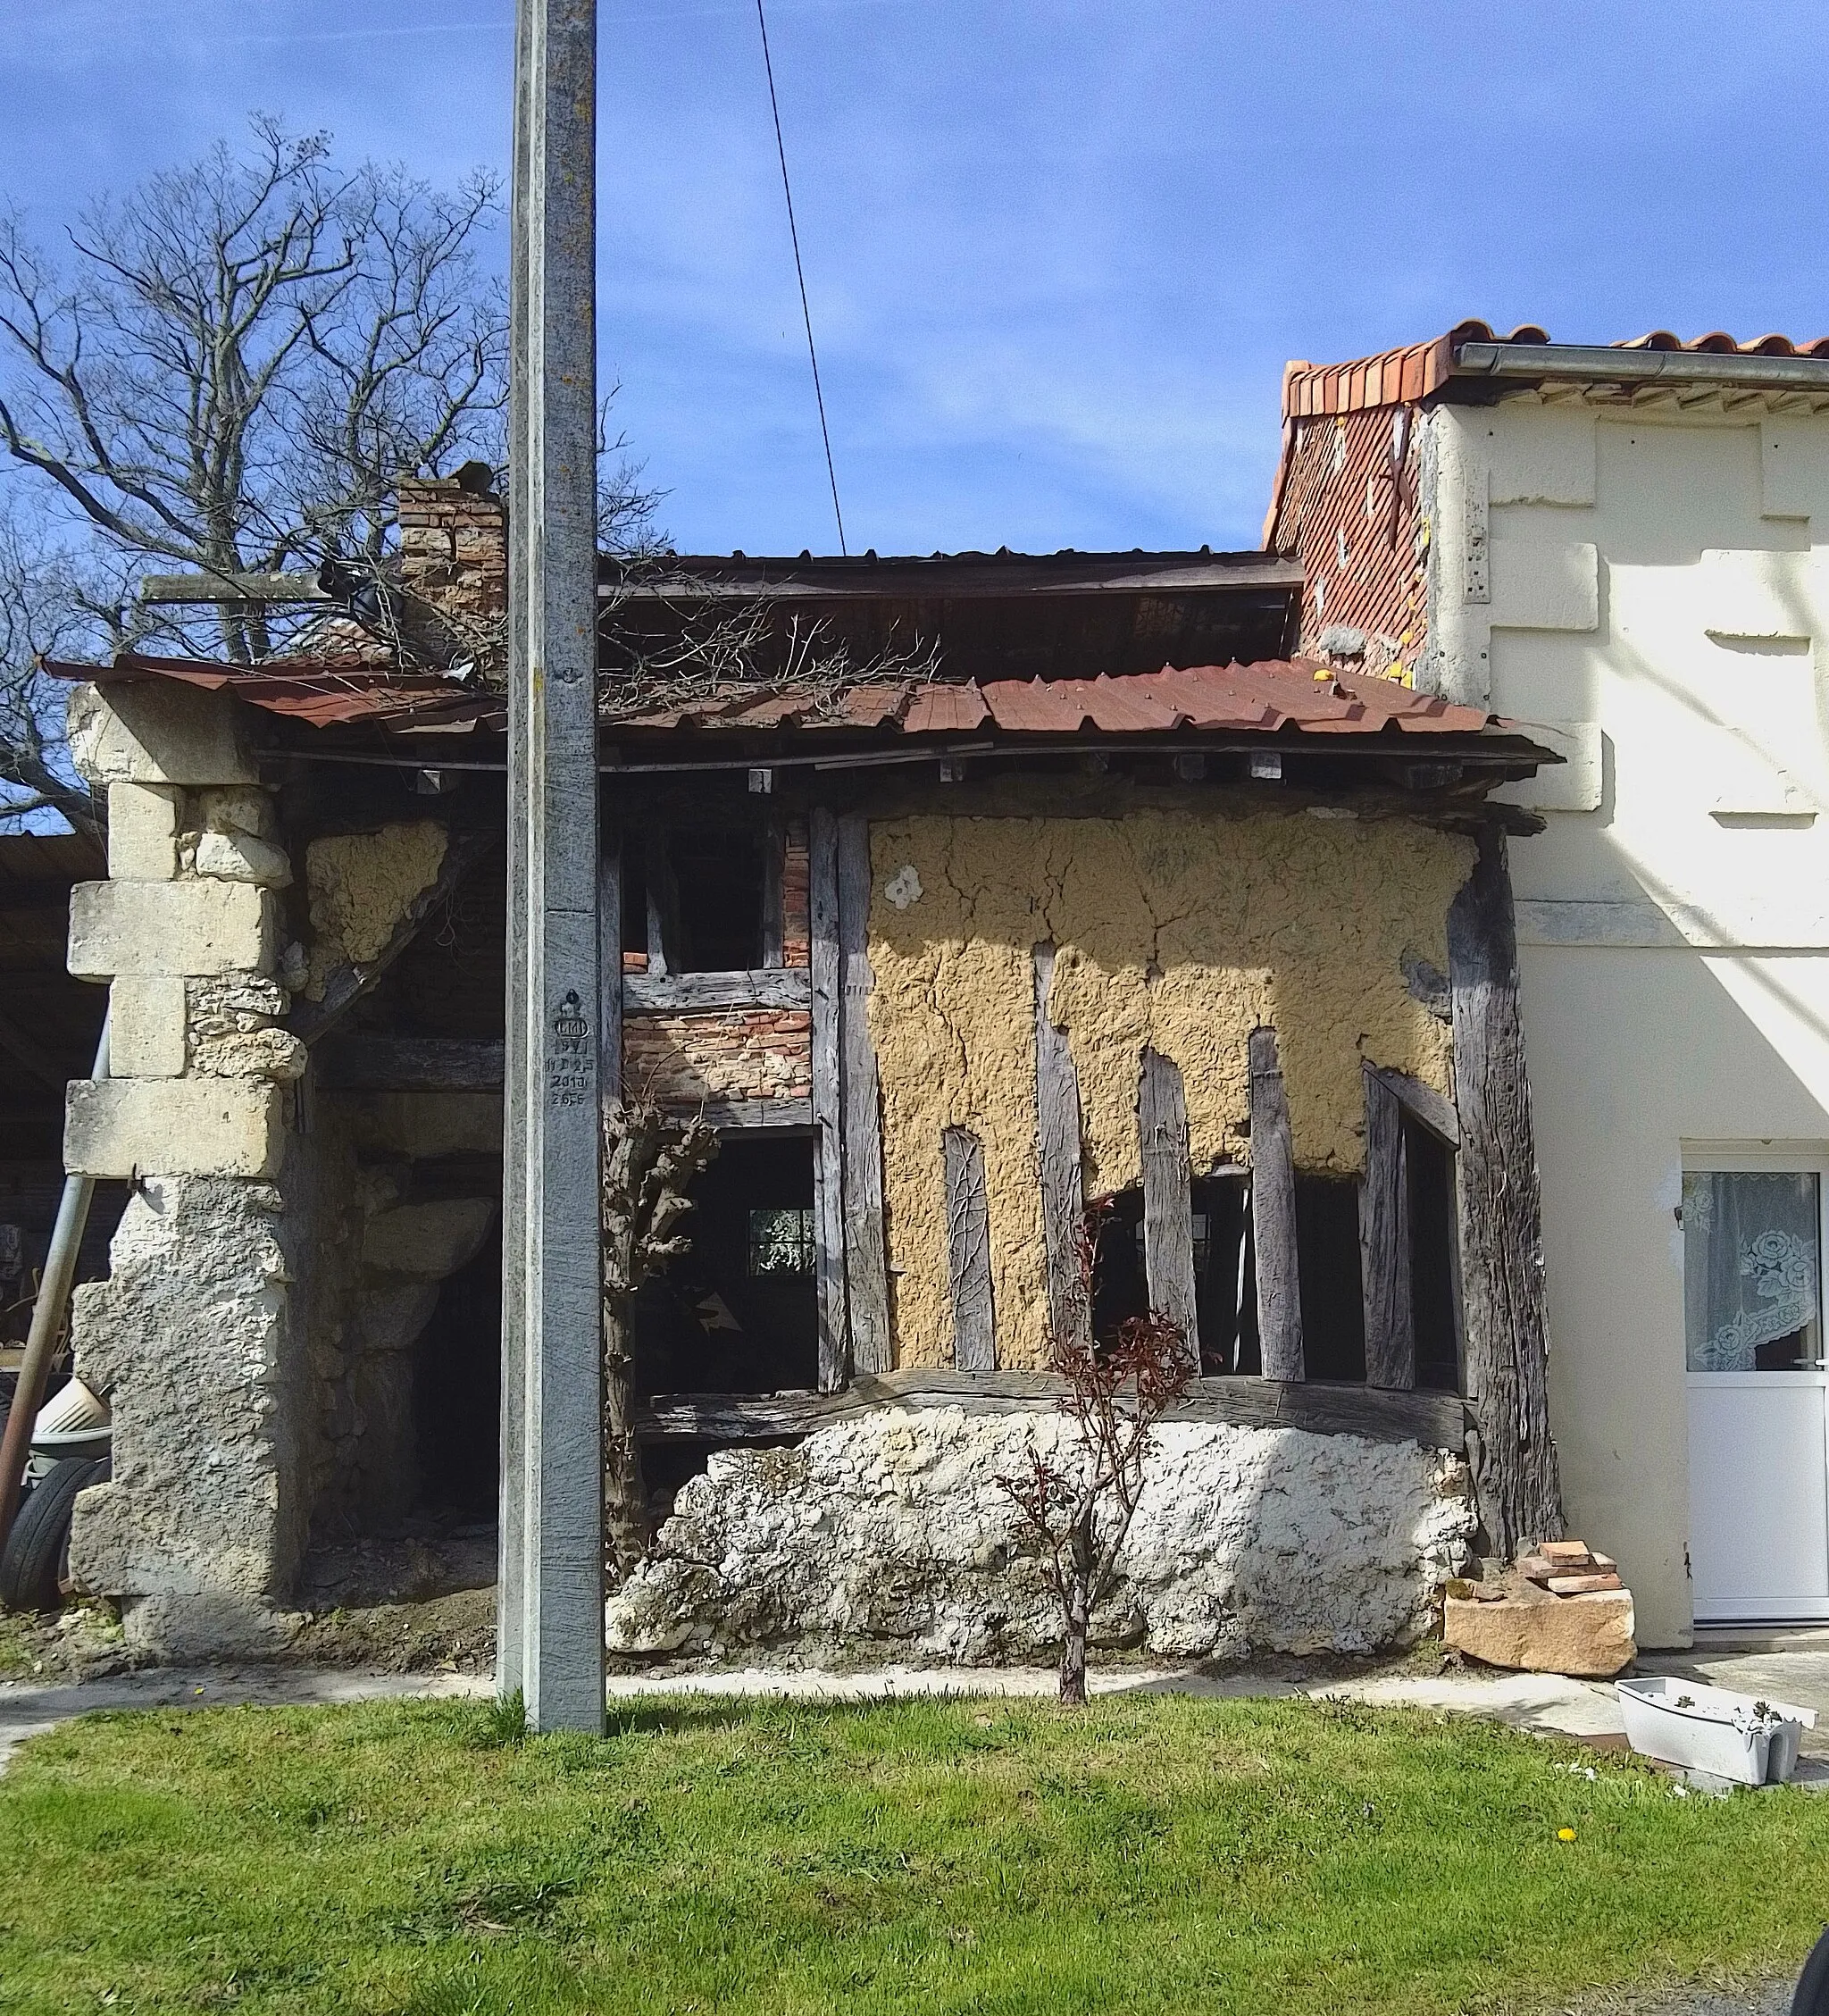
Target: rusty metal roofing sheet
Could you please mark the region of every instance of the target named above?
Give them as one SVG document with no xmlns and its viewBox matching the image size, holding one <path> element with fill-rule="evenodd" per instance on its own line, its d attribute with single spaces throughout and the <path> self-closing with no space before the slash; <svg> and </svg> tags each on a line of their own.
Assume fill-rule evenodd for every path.
<svg viewBox="0 0 1829 2016">
<path fill-rule="evenodd" d="M 835 695 L 806 688 L 708 696 L 616 719 L 614 733 L 872 732 L 912 736 L 973 732 L 986 726 L 1023 736 L 1165 735 L 1186 730 L 1249 734 L 1478 733 L 1501 724 L 1496 717 L 1370 675 L 1332 672 L 1302 659 L 1046 682 L 877 683 Z M 49 664 L 56 675 L 109 683 L 164 678 L 229 693 L 266 711 L 318 727 L 364 723 L 399 732 L 501 726 L 502 697 L 468 693 L 440 677 L 303 664 L 246 667 L 125 654 L 112 666 Z"/>
</svg>

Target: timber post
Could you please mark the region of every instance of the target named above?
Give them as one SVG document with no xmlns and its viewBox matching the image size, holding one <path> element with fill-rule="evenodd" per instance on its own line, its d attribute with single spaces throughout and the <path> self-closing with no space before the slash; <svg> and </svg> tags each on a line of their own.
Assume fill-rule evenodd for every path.
<svg viewBox="0 0 1829 2016">
<path fill-rule="evenodd" d="M 1548 1412 L 1548 1331 L 1540 1187 L 1522 1025 L 1513 899 L 1503 831 L 1490 823 L 1480 829 L 1476 866 L 1449 911 L 1449 941 L 1456 1100 L 1460 1137 L 1457 1177 L 1466 1404 L 1475 1425 L 1470 1451 L 1480 1517 L 1493 1551 L 1508 1559 L 1523 1542 L 1558 1536 L 1563 1524 L 1558 1466 Z"/>
<path fill-rule="evenodd" d="M 603 1355 L 600 1279 L 599 873 L 597 754 L 595 154 L 596 0 L 518 0 L 511 264 L 510 672 L 508 981 L 504 1208 L 503 1464 L 497 1693 L 522 1694 L 530 1727 L 602 1731 L 605 1707 L 603 1548 Z"/>
</svg>

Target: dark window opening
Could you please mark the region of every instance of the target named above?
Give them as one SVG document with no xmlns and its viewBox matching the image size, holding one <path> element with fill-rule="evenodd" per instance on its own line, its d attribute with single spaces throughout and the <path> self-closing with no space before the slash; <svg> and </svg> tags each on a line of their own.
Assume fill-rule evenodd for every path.
<svg viewBox="0 0 1829 2016">
<path fill-rule="evenodd" d="M 1306 1376 L 1313 1380 L 1363 1383 L 1365 1376 L 1365 1327 L 1359 1242 L 1358 1182 L 1353 1179 L 1297 1172 L 1295 1184 L 1299 1298 Z"/>
<path fill-rule="evenodd" d="M 1089 1211 L 1089 1221 L 1096 1227 L 1091 1323 L 1094 1341 L 1103 1345 L 1115 1343 L 1123 1321 L 1149 1314 L 1143 1235 L 1143 1198 L 1140 1186 L 1117 1191 Z"/>
<path fill-rule="evenodd" d="M 675 888 L 674 927 L 667 947 L 667 966 L 673 972 L 716 972 L 762 967 L 765 894 L 764 847 L 760 834 L 726 831 L 713 832 L 674 832 L 667 838 Z"/>
<path fill-rule="evenodd" d="M 813 1144 L 810 1137 L 773 1135 L 761 1139 L 726 1135 L 718 1156 L 692 1184 L 696 1208 L 683 1222 L 692 1245 L 639 1292 L 634 1314 L 636 1381 L 639 1392 L 759 1393 L 814 1387 L 817 1382 L 816 1292 L 813 1264 Z"/>
<path fill-rule="evenodd" d="M 420 1509 L 472 1522 L 493 1521 L 497 1514 L 498 1484 L 502 1291 L 501 1238 L 497 1224 L 472 1259 L 442 1284 L 432 1316 L 413 1346 L 413 1407 Z"/>
<path fill-rule="evenodd" d="M 1242 1175 L 1196 1180 L 1192 1185 L 1197 1309 L 1203 1374 L 1257 1376 L 1261 1369 L 1257 1289 L 1248 1180 Z"/>
<path fill-rule="evenodd" d="M 1407 1179 L 1412 1301 L 1416 1341 L 1416 1378 L 1418 1387 L 1449 1392 L 1459 1391 L 1460 1375 L 1454 1263 L 1457 1234 L 1453 1150 L 1435 1135 L 1406 1117 L 1404 1127 Z"/>
<path fill-rule="evenodd" d="M 621 939 L 625 969 L 646 970 L 648 951 L 647 885 L 641 840 L 634 834 L 624 835 L 621 860 Z"/>
</svg>

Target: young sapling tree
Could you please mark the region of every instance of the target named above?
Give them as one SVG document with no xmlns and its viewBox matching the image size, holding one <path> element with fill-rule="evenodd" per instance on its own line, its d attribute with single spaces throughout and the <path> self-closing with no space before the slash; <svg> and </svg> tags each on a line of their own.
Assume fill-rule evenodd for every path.
<svg viewBox="0 0 1829 2016">
<path fill-rule="evenodd" d="M 1061 1406 L 1073 1431 L 1062 1446 L 1046 1452 L 1031 1444 L 1025 1473 L 997 1479 L 1038 1540 L 1048 1581 L 1059 1605 L 1063 1627 L 1058 1697 L 1064 1705 L 1084 1705 L 1088 1647 L 1092 1615 L 1117 1586 L 1116 1564 L 1140 1501 L 1146 1459 L 1154 1426 L 1188 1388 L 1195 1374 L 1184 1332 L 1172 1318 L 1158 1311 L 1122 1320 L 1113 1335 L 1102 1341 L 1085 1334 L 1050 1336 L 1049 1366 L 1065 1381 Z M 1096 1205 L 1087 1212 L 1078 1246 L 1082 1306 L 1090 1310 L 1102 1211 Z"/>
</svg>

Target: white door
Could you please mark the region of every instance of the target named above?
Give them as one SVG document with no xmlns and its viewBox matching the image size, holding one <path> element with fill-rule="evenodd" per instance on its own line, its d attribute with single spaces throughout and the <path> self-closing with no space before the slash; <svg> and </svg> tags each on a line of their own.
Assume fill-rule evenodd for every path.
<svg viewBox="0 0 1829 2016">
<path fill-rule="evenodd" d="M 1824 1183 L 1816 1168 L 1724 1166 L 1717 1156 L 1710 1167 L 1685 1171 L 1683 1209 L 1690 1435 L 1691 1560 L 1694 1615 L 1698 1624 L 1829 1619 L 1829 1374 L 1825 1368 L 1821 1309 Z"/>
</svg>

